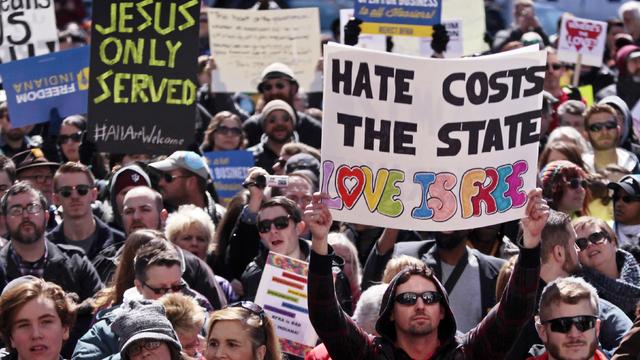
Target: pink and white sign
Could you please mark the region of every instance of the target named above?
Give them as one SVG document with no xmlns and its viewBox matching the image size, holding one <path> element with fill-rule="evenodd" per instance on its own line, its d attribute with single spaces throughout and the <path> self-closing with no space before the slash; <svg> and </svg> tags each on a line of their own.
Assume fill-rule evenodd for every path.
<svg viewBox="0 0 640 360">
<path fill-rule="evenodd" d="M 576 63 L 578 58 L 578 54 L 582 54 L 582 58 L 581 63 L 585 65 L 596 66 L 598 67 L 602 65 L 602 58 L 605 47 L 607 28 L 606 22 L 585 19 L 568 16 L 563 16 L 560 33 L 558 40 L 558 57 L 560 61 L 572 63 Z"/>
</svg>

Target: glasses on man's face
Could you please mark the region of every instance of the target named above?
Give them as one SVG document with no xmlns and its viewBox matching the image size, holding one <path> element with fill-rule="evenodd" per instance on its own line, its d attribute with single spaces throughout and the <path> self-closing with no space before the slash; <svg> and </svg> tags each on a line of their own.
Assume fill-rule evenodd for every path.
<svg viewBox="0 0 640 360">
<path fill-rule="evenodd" d="M 604 231 L 598 231 L 600 232 L 595 232 L 591 234 L 586 237 L 579 238 L 575 240 L 576 244 L 581 251 L 586 250 L 590 243 L 595 245 L 604 243 L 605 241 L 609 239 L 607 235 Z"/>
<path fill-rule="evenodd" d="M 268 233 L 271 229 L 272 224 L 279 230 L 283 230 L 289 226 L 289 222 L 290 216 L 290 215 L 277 217 L 271 220 L 271 219 L 262 220 L 258 221 L 257 225 L 259 233 Z"/>
<path fill-rule="evenodd" d="M 78 132 L 67 135 L 60 134 L 58 137 L 58 143 L 60 144 L 64 144 L 70 141 L 75 142 L 81 142 L 82 137 L 83 133 L 82 131 L 78 131 Z"/>
<path fill-rule="evenodd" d="M 38 183 L 48 183 L 52 181 L 54 176 L 50 175 L 32 175 L 30 176 L 20 176 L 21 180 L 27 180 L 34 181 Z"/>
<path fill-rule="evenodd" d="M 581 315 L 583 316 L 566 317 L 558 318 L 542 322 L 542 324 L 550 324 L 550 328 L 552 332 L 562 333 L 566 334 L 570 331 L 572 326 L 576 325 L 575 326 L 580 332 L 584 332 L 591 329 L 595 327 L 596 322 L 597 318 L 595 316 Z"/>
<path fill-rule="evenodd" d="M 191 176 L 192 175 L 173 175 L 169 173 L 163 173 L 162 176 L 162 178 L 165 182 L 170 183 L 179 178 L 187 178 Z"/>
<path fill-rule="evenodd" d="M 221 125 L 216 128 L 215 133 L 218 133 L 222 135 L 230 135 L 235 137 L 239 137 L 242 133 L 241 129 L 238 127 L 229 127 L 222 125 Z"/>
<path fill-rule="evenodd" d="M 56 192 L 57 193 L 64 198 L 69 198 L 72 194 L 74 190 L 76 191 L 79 196 L 84 196 L 88 194 L 90 189 L 93 188 L 89 185 L 81 184 L 82 185 L 70 186 L 63 186 L 57 189 Z"/>
<path fill-rule="evenodd" d="M 43 210 L 42 204 L 33 202 L 25 206 L 17 205 L 10 206 L 8 210 L 8 215 L 15 217 L 22 216 L 25 210 L 28 214 L 33 215 L 41 213 Z"/>
<path fill-rule="evenodd" d="M 587 129 L 591 132 L 599 132 L 604 129 L 611 130 L 616 129 L 618 125 L 616 121 L 615 120 L 611 120 L 604 123 L 598 123 L 590 124 Z"/>
<path fill-rule="evenodd" d="M 186 286 L 187 285 L 183 282 L 179 283 L 181 284 L 176 284 L 169 286 L 171 287 L 163 288 L 164 287 L 156 288 L 149 285 L 145 282 L 143 280 L 142 285 L 147 287 L 148 288 L 157 295 L 164 295 L 170 292 L 174 293 L 179 292 L 181 292 Z"/>
<path fill-rule="evenodd" d="M 279 121 L 287 123 L 291 121 L 291 117 L 287 114 L 286 114 L 282 116 L 272 115 L 267 118 L 267 122 L 270 124 L 273 124 Z"/>
<path fill-rule="evenodd" d="M 395 297 L 395 301 L 403 305 L 416 305 L 418 298 L 422 298 L 423 302 L 427 305 L 438 303 L 442 300 L 442 296 L 440 293 L 433 291 L 426 291 L 420 294 L 415 292 L 406 292 L 399 294 Z"/>
<path fill-rule="evenodd" d="M 162 341 L 150 340 L 141 340 L 131 344 L 127 352 L 129 357 L 133 357 L 141 354 L 143 350 L 152 351 L 158 348 L 162 345 Z"/>
<path fill-rule="evenodd" d="M 614 193 L 614 195 L 612 197 L 613 201 L 616 202 L 621 201 L 625 203 L 629 203 L 633 202 L 640 201 L 640 196 L 625 195 L 623 196 L 618 193 Z"/>
<path fill-rule="evenodd" d="M 570 180 L 569 180 L 566 182 L 569 187 L 570 188 L 575 190 L 581 187 L 586 189 L 588 185 L 587 181 L 583 179 L 578 178 L 574 178 Z"/>
<path fill-rule="evenodd" d="M 282 82 L 278 82 L 273 85 L 271 84 L 264 84 L 262 87 L 264 91 L 271 91 L 275 86 L 275 89 L 279 90 L 283 90 L 286 86 L 286 84 Z"/>
</svg>

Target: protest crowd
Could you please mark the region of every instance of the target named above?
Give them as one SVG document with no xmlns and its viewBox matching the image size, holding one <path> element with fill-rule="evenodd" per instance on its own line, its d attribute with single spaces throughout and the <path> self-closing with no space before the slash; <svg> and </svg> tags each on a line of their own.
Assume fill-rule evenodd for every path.
<svg viewBox="0 0 640 360">
<path fill-rule="evenodd" d="M 306 39 L 314 57 L 287 58 L 262 64 L 244 60 L 243 69 L 228 70 L 232 60 L 241 63 L 244 39 L 231 38 L 229 49 L 218 45 L 214 21 L 234 18 L 240 25 L 259 27 L 268 14 L 289 11 L 287 1 L 237 0 L 83 2 L 79 0 L 54 0 L 56 38 L 49 44 L 50 55 L 83 50 L 82 59 L 91 65 L 82 107 L 48 106 L 42 119 L 35 107 L 42 94 L 19 97 L 30 71 L 7 68 L 44 55 L 30 47 L 29 57 L 19 57 L 0 42 L 0 74 L 4 82 L 0 97 L 0 359 L 640 359 L 640 1 L 615 1 L 617 17 L 579 22 L 558 3 L 557 33 L 546 32 L 536 14 L 536 0 L 478 1 L 484 9 L 483 51 L 451 57 L 451 28 L 433 23 L 427 55 L 410 61 L 441 62 L 445 80 L 419 76 L 406 58 L 361 50 L 368 20 L 358 15 L 334 21 L 330 32 L 319 33 Z M 456 123 L 428 129 L 438 158 L 422 157 L 427 142 L 421 124 L 415 125 L 397 109 L 426 104 L 438 108 L 459 107 Z M 562 49 L 563 35 L 577 25 L 584 35 L 596 27 L 603 33 L 584 47 L 604 49 L 597 56 L 572 58 Z M 466 106 L 488 109 L 495 105 L 511 114 L 534 104 L 533 110 L 514 115 L 486 117 Z M 468 70 L 463 65 L 486 59 L 498 65 L 485 73 Z M 397 37 L 378 34 L 388 54 L 403 44 Z M 444 100 L 420 97 L 421 88 L 434 87 Z M 240 92 L 229 78 L 247 78 L 252 88 Z M 491 155 L 525 153 L 538 163 Z M 373 113 L 375 100 L 396 107 Z M 399 170 L 405 156 L 415 174 Z M 39 73 L 55 66 L 39 64 L 31 71 Z M 74 54 L 60 62 L 70 64 L 82 57 Z M 476 170 L 456 174 L 462 164 Z M 423 190 L 407 194 L 407 183 Z M 435 0 L 445 11 L 450 0 Z M 339 95 L 353 102 L 335 103 Z M 278 37 L 283 44 L 296 36 Z"/>
</svg>

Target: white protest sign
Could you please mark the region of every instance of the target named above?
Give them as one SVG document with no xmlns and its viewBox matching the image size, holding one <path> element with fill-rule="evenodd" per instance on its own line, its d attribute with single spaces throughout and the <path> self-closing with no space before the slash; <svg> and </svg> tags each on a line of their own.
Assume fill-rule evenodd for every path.
<svg viewBox="0 0 640 360">
<path fill-rule="evenodd" d="M 294 71 L 297 80 L 301 87 L 309 90 L 314 79 L 316 67 L 320 58 L 320 29 L 318 8 L 259 11 L 253 10 L 217 9 L 208 9 L 208 21 L 210 45 L 217 69 L 212 74 L 214 92 L 256 92 L 262 70 L 272 63 L 279 62 L 286 64 Z"/>
<path fill-rule="evenodd" d="M 325 48 L 325 65 L 323 132 L 322 147 L 322 171 L 321 190 L 331 197 L 325 200 L 336 220 L 392 228 L 438 231 L 475 228 L 522 218 L 524 214 L 528 191 L 536 187 L 536 169 L 546 52 L 530 50 L 482 57 L 457 59 L 428 59 L 369 51 L 330 43 Z"/>
<path fill-rule="evenodd" d="M 3 63 L 35 56 L 48 54 L 59 50 L 58 36 L 55 17 L 53 0 L 35 0 L 34 2 L 14 1 L 2 2 L 0 13 L 0 62 Z"/>
<path fill-rule="evenodd" d="M 309 319 L 308 313 L 307 290 L 308 263 L 282 255 L 270 252 L 266 261 L 259 286 L 256 294 L 255 303 L 259 305 L 267 312 L 273 323 L 283 352 L 297 356 L 302 357 L 317 344 L 318 338 Z"/>
<path fill-rule="evenodd" d="M 581 55 L 581 64 L 599 67 L 602 65 L 602 59 L 605 47 L 606 40 L 607 26 L 606 22 L 584 19 L 565 15 L 562 19 L 560 34 L 558 38 L 558 59 L 565 62 L 574 63 L 578 63 L 578 56 Z"/>
<path fill-rule="evenodd" d="M 469 55 L 488 50 L 488 46 L 484 41 L 484 34 L 486 29 L 485 14 L 485 6 L 483 0 L 446 0 L 443 5 L 442 14 L 442 18 L 443 22 L 449 20 L 460 20 L 463 25 L 465 30 L 463 38 L 463 55 Z"/>
<path fill-rule="evenodd" d="M 386 51 L 386 36 L 377 34 L 367 34 L 361 33 L 358 38 L 358 43 L 354 46 L 361 48 L 382 51 Z M 347 23 L 352 16 L 353 18 L 354 8 L 348 9 L 340 9 L 340 40 L 344 45 L 344 28 Z"/>
<path fill-rule="evenodd" d="M 463 42 L 462 21 L 458 20 L 443 20 L 442 23 L 445 27 L 450 38 L 443 56 L 446 58 L 459 58 L 464 55 L 463 46 Z M 431 47 L 432 38 L 421 38 L 420 45 L 420 55 L 426 57 L 433 55 L 433 50 Z"/>
</svg>

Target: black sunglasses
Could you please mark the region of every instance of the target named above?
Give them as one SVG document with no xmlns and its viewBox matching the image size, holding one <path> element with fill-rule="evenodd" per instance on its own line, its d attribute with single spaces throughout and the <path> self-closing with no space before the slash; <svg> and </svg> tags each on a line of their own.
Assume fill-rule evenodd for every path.
<svg viewBox="0 0 640 360">
<path fill-rule="evenodd" d="M 286 216 L 277 217 L 272 220 L 262 220 L 258 221 L 257 225 L 259 233 L 268 233 L 271 229 L 272 224 L 277 228 L 275 229 L 281 230 L 287 228 L 289 225 L 290 214 Z"/>
<path fill-rule="evenodd" d="M 613 201 L 616 202 L 620 200 L 621 200 L 626 203 L 630 203 L 636 201 L 640 201 L 640 196 L 636 196 L 628 195 L 622 196 L 617 193 L 615 193 L 612 197 Z"/>
<path fill-rule="evenodd" d="M 82 131 L 78 131 L 78 132 L 68 135 L 62 135 L 62 134 L 58 136 L 58 143 L 60 144 L 64 144 L 68 142 L 69 141 L 77 142 L 81 142 L 83 133 Z"/>
<path fill-rule="evenodd" d="M 580 187 L 587 189 L 588 183 L 586 180 L 577 178 L 573 178 L 573 179 L 567 181 L 568 186 L 572 189 L 577 189 Z"/>
<path fill-rule="evenodd" d="M 552 63 L 548 64 L 548 67 L 556 71 L 562 69 L 564 66 L 562 64 L 558 63 Z"/>
<path fill-rule="evenodd" d="M 262 87 L 264 91 L 269 91 L 274 87 L 279 90 L 280 90 L 284 89 L 286 85 L 284 83 L 280 82 L 279 82 L 274 85 L 268 84 L 264 84 Z"/>
<path fill-rule="evenodd" d="M 228 135 L 230 134 L 234 136 L 239 136 L 243 133 L 239 127 L 229 127 L 222 125 L 221 125 L 216 128 L 215 132 L 224 135 Z"/>
<path fill-rule="evenodd" d="M 65 186 L 61 187 L 56 190 L 57 193 L 64 198 L 67 198 L 71 196 L 73 191 L 75 190 L 78 194 L 78 195 L 83 196 L 87 195 L 89 191 L 92 187 L 89 185 L 80 184 L 82 185 L 70 186 Z"/>
<path fill-rule="evenodd" d="M 395 301 L 403 305 L 413 305 L 417 303 L 417 298 L 422 298 L 423 302 L 428 305 L 438 303 L 442 300 L 442 296 L 440 293 L 432 291 L 426 291 L 420 294 L 413 292 L 406 292 L 399 294 L 395 297 Z"/>
<path fill-rule="evenodd" d="M 576 239 L 575 242 L 578 247 L 581 251 L 585 250 L 589 246 L 589 242 L 595 245 L 603 243 L 605 240 L 609 240 L 609 238 L 605 232 L 601 231 L 599 232 L 595 232 L 591 234 L 586 237 Z"/>
<path fill-rule="evenodd" d="M 616 129 L 618 125 L 616 121 L 612 120 L 604 123 L 600 123 L 590 124 L 588 128 L 590 132 L 599 132 L 603 129 L 605 128 L 608 130 Z"/>
<path fill-rule="evenodd" d="M 142 285 L 145 286 L 151 290 L 157 295 L 164 295 L 170 292 L 176 293 L 182 291 L 186 286 L 187 285 L 183 282 L 179 283 L 181 284 L 171 285 L 170 287 L 166 288 L 155 288 L 150 286 L 145 282 L 143 280 Z"/>
<path fill-rule="evenodd" d="M 180 178 L 184 178 L 191 177 L 191 175 L 174 175 L 167 173 L 162 173 L 162 177 L 165 182 L 170 183 L 174 181 L 175 179 Z"/>
<path fill-rule="evenodd" d="M 596 322 L 597 318 L 595 316 L 591 316 L 583 315 L 584 316 L 565 317 L 548 320 L 541 323 L 544 324 L 550 324 L 551 331 L 559 333 L 568 333 L 573 325 L 581 332 L 586 331 L 595 327 Z"/>
</svg>

